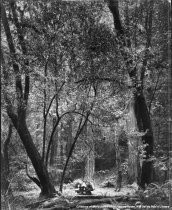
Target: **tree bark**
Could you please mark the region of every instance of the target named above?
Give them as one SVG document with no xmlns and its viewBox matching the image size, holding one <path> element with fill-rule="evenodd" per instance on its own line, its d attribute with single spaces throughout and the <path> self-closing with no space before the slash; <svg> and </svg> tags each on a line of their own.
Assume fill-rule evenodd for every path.
<svg viewBox="0 0 172 210">
<path fill-rule="evenodd" d="M 127 121 L 126 126 L 127 124 L 128 142 L 129 157 L 128 160 L 128 181 L 130 184 L 134 182 L 136 182 L 137 183 L 140 178 L 140 163 L 139 158 L 138 147 L 140 144 L 140 139 L 142 138 L 132 135 L 132 132 L 136 132 L 138 131 L 137 120 L 135 114 L 134 106 L 135 102 L 134 98 L 132 98 L 129 103 L 128 108 L 128 115 L 126 121 Z"/>
</svg>

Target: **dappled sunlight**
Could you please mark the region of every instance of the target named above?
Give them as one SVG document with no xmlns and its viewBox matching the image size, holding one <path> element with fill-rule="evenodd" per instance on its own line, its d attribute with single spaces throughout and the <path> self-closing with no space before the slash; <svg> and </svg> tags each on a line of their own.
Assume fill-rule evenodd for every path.
<svg viewBox="0 0 172 210">
<path fill-rule="evenodd" d="M 130 210 L 158 205 L 164 210 L 168 208 L 170 196 L 172 197 L 170 176 L 172 171 L 171 150 L 171 138 L 172 122 L 169 116 L 172 112 L 172 82 L 170 54 L 171 8 L 168 0 L 100 0 L 35 0 L 5 0 L 0 3 L 1 11 L 2 38 L 1 55 L 1 140 L 1 184 L 2 210 L 62 210 L 90 208 L 108 210 L 113 209 L 117 210 L 122 209 Z"/>
</svg>

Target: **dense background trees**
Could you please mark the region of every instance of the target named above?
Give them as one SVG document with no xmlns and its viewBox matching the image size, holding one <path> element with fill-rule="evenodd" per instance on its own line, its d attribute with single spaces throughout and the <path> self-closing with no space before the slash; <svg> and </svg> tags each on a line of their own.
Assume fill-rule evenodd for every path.
<svg viewBox="0 0 172 210">
<path fill-rule="evenodd" d="M 169 4 L 167 0 L 149 1 L 132 1 L 124 0 L 119 2 L 111 0 L 106 2 L 78 1 L 21 1 L 10 0 L 1 2 L 2 20 L 2 36 L 1 63 L 2 103 L 1 114 L 2 130 L 1 134 L 2 142 L 1 157 L 6 166 L 1 168 L 8 178 L 4 187 L 5 191 L 14 177 L 14 171 L 25 173 L 26 163 L 33 176 L 35 170 L 42 194 L 48 196 L 55 192 L 54 185 L 61 183 L 60 190 L 62 190 L 63 182 L 77 178 L 84 178 L 89 181 L 95 178 L 97 171 L 104 170 L 112 170 L 116 175 L 121 170 L 125 171 L 125 179 L 130 183 L 135 181 L 142 187 L 153 181 L 164 181 L 168 179 L 168 94 L 167 90 L 169 61 L 168 56 L 168 18 Z M 152 169 L 148 175 L 148 167 Z"/>
</svg>

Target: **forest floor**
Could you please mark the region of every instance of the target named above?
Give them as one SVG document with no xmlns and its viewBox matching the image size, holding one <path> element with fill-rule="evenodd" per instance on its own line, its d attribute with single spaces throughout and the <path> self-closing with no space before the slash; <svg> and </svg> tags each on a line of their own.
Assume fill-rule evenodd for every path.
<svg viewBox="0 0 172 210">
<path fill-rule="evenodd" d="M 97 185 L 93 191 L 92 190 L 92 195 L 94 196 L 111 197 L 115 196 L 119 195 L 117 196 L 133 195 L 135 193 L 135 189 L 131 187 L 130 188 L 127 186 L 123 186 L 119 192 L 115 191 L 115 187 L 102 187 Z M 74 186 L 68 185 L 64 186 L 64 188 L 63 195 L 68 197 L 69 196 L 77 196 L 79 195 L 75 192 L 75 188 L 72 187 Z"/>
<path fill-rule="evenodd" d="M 82 208 L 83 209 L 87 209 L 83 207 L 88 203 L 89 207 L 93 200 L 93 202 L 94 210 L 95 210 L 95 208 L 94 204 L 100 208 L 101 207 L 106 206 L 106 209 L 108 209 L 107 206 L 111 207 L 111 208 L 117 205 L 118 206 L 124 206 L 134 205 L 139 201 L 138 197 L 138 193 L 136 184 L 123 186 L 119 192 L 116 192 L 114 187 L 101 187 L 101 185 L 96 185 L 94 191 L 92 191 L 92 196 L 90 197 L 91 198 L 78 195 L 75 191 L 76 190 L 72 184 L 64 184 L 63 193 L 63 195 L 65 199 L 67 198 L 70 202 L 73 201 L 81 202 L 84 206 L 81 205 Z M 18 204 L 17 205 L 17 210 L 22 210 L 31 209 L 29 208 L 24 208 L 29 204 L 31 204 L 36 202 L 40 200 L 39 198 L 40 190 L 33 184 L 31 183 L 27 186 L 28 190 L 15 193 L 16 199 L 17 200 L 13 202 Z M 128 201 L 130 200 L 125 200 L 121 199 L 127 197 L 127 196 L 133 198 L 132 202 Z M 100 199 L 103 201 L 99 203 L 101 204 L 97 204 Z M 60 189 L 58 188 L 60 187 L 56 186 L 56 190 Z M 108 198 L 112 200 L 109 202 Z M 81 209 L 81 208 L 73 208 L 76 209 Z M 53 203 L 55 200 L 52 199 Z M 40 209 L 38 208 L 32 208 L 35 209 Z M 117 200 L 117 199 L 121 198 L 119 199 L 121 200 Z"/>
<path fill-rule="evenodd" d="M 24 210 L 29 209 L 24 207 L 28 205 L 29 204 L 34 203 L 40 200 L 39 196 L 40 192 L 40 189 L 33 183 L 28 183 L 22 191 L 15 191 L 14 194 L 15 199 L 13 202 L 13 203 L 17 208 L 17 210 Z M 115 198 L 116 196 L 121 197 L 128 195 L 134 195 L 136 190 L 135 191 L 134 187 L 123 186 L 120 191 L 121 192 L 116 192 L 114 187 L 101 187 L 100 185 L 96 185 L 95 187 L 94 185 L 94 191 L 92 191 L 92 197 L 99 197 L 99 199 L 102 198 Z M 70 184 L 64 184 L 63 190 L 63 194 L 62 195 L 66 198 L 70 200 L 72 200 L 77 197 L 80 197 L 76 192 L 74 187 L 72 183 Z M 56 190 L 58 191 L 59 190 L 59 186 L 56 186 Z"/>
<path fill-rule="evenodd" d="M 130 195 L 134 195 L 136 190 L 134 188 L 126 186 L 122 187 L 120 191 L 118 192 L 115 191 L 115 188 L 109 187 L 104 187 L 96 186 L 94 190 L 93 192 L 92 190 L 92 195 L 95 196 L 110 197 L 121 196 Z M 24 191 L 16 191 L 14 194 L 15 196 L 23 198 L 21 197 L 23 197 L 27 200 L 35 200 L 39 199 L 40 189 L 36 186 L 34 184 L 30 183 L 27 187 L 28 189 Z M 71 198 L 77 196 L 79 196 L 78 195 L 75 190 L 76 190 L 74 187 L 69 184 L 65 185 L 64 184 L 63 195 L 63 196 Z M 57 186 L 55 187 L 57 191 L 59 190 L 59 186 Z"/>
<path fill-rule="evenodd" d="M 94 189 L 91 196 L 84 196 L 78 195 L 74 186 L 74 182 L 68 184 L 64 184 L 63 189 L 62 197 L 70 202 L 78 202 L 83 205 L 88 206 L 92 205 L 92 200 L 94 205 L 101 207 L 105 205 L 110 205 L 111 207 L 123 205 L 131 206 L 135 205 L 139 200 L 140 202 L 139 195 L 140 197 L 138 187 L 136 183 L 129 185 L 124 182 L 120 191 L 119 192 L 115 191 L 115 187 L 106 187 L 103 185 L 107 182 L 105 181 L 114 180 L 114 184 L 115 183 L 114 175 L 110 174 L 105 175 L 100 177 L 96 177 L 94 184 Z M 39 194 L 40 196 L 40 190 L 34 183 L 29 180 L 25 180 L 23 183 L 22 181 L 19 187 L 13 186 L 14 192 L 13 190 L 14 199 L 12 205 L 14 205 L 16 210 L 27 210 L 32 208 L 26 208 L 27 205 L 33 204 L 40 201 Z M 152 192 L 154 193 L 151 198 L 149 195 L 150 200 L 147 204 L 157 204 L 159 203 L 163 205 L 168 205 L 168 187 L 166 185 L 165 190 L 160 188 Z M 48 201 L 48 203 L 52 201 L 58 203 L 58 197 Z M 55 186 L 56 190 L 59 191 L 59 186 Z M 165 198 L 163 201 L 164 191 L 166 194 Z M 155 199 L 155 193 L 156 191 L 157 201 Z M 141 201 L 144 205 L 145 205 L 145 202 Z M 39 209 L 38 207 L 33 209 Z M 83 207 L 82 209 L 87 209 Z M 73 209 L 78 209 L 77 207 Z M 2 210 L 4 209 L 1 207 Z"/>
</svg>

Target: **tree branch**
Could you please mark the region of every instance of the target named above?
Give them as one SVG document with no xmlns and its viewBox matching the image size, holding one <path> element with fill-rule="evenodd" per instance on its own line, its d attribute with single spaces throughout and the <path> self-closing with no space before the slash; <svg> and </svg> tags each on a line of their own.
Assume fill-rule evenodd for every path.
<svg viewBox="0 0 172 210">
<path fill-rule="evenodd" d="M 49 111 L 54 100 L 56 97 L 56 102 L 58 99 L 58 97 L 59 93 L 62 89 L 65 83 L 65 80 L 60 87 L 56 94 L 55 93 L 51 100 L 47 110 L 45 114 L 45 109 L 44 112 L 44 130 L 43 141 L 43 145 L 42 158 L 44 161 L 45 151 L 45 144 L 46 128 L 46 122 Z M 61 117 L 57 115 L 57 111 L 56 110 L 57 119 L 58 119 L 54 127 L 53 128 L 50 138 L 50 139 L 47 150 L 46 159 L 46 166 L 48 163 L 48 158 L 50 150 L 50 146 L 51 146 L 53 140 L 53 136 L 57 126 L 58 126 L 59 122 L 61 118 Z"/>
<path fill-rule="evenodd" d="M 33 30 L 38 34 L 40 35 L 43 34 L 40 30 L 37 29 L 35 25 L 32 24 L 25 20 L 24 22 L 20 23 L 21 27 L 24 28 L 29 28 Z"/>
<path fill-rule="evenodd" d="M 65 115 L 75 113 L 80 115 L 86 118 L 88 117 L 83 114 L 75 111 L 69 111 L 64 113 L 59 117 L 58 118 L 53 128 L 50 138 L 48 145 L 46 157 L 46 165 L 48 165 L 48 161 L 50 149 L 51 146 L 53 141 L 53 137 L 57 127 L 60 121 Z"/>
<path fill-rule="evenodd" d="M 121 54 L 123 56 L 125 63 L 126 61 L 126 65 L 128 72 L 128 73 L 130 77 L 133 81 L 133 85 L 135 83 L 136 77 L 136 68 L 133 68 L 132 65 L 133 61 L 130 55 L 125 49 L 125 47 L 130 47 L 131 43 L 131 41 L 130 41 L 128 36 L 127 38 L 127 44 L 126 41 L 126 35 L 122 26 L 120 18 L 118 4 L 118 0 L 107 0 L 108 2 L 108 6 L 113 16 L 114 21 L 114 25 L 116 30 L 118 40 Z"/>
<path fill-rule="evenodd" d="M 57 93 L 55 94 L 54 95 L 51 100 L 46 113 L 45 116 L 47 117 L 48 114 L 50 109 L 53 102 L 56 97 L 56 95 L 57 97 L 59 93 L 62 89 L 65 83 L 66 82 L 63 82 L 59 89 Z"/>
<path fill-rule="evenodd" d="M 124 36 L 124 30 L 122 26 L 119 13 L 118 4 L 118 0 L 108 0 L 108 6 L 113 16 L 113 17 L 115 28 L 117 32 L 117 36 Z"/>
</svg>

